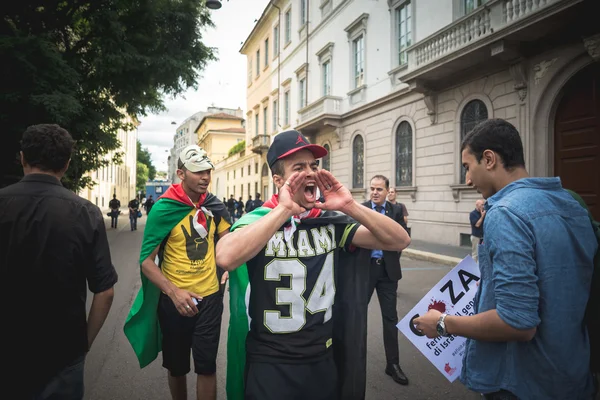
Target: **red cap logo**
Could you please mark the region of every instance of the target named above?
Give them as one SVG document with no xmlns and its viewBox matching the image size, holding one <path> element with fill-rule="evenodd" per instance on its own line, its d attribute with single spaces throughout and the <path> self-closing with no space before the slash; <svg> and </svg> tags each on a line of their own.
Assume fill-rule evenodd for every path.
<svg viewBox="0 0 600 400">
<path fill-rule="evenodd" d="M 298 144 L 302 143 L 308 145 L 304 139 L 301 134 L 298 134 L 297 140 L 295 144 L 297 145 Z"/>
</svg>

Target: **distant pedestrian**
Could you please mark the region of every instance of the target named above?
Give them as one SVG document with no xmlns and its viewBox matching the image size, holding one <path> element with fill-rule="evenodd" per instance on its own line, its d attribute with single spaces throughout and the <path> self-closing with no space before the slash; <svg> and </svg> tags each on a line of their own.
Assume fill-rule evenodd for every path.
<svg viewBox="0 0 600 400">
<path fill-rule="evenodd" d="M 232 219 L 235 218 L 235 204 L 236 202 L 234 198 L 234 195 L 232 194 L 229 199 L 228 199 L 226 204 L 227 208 L 228 211 Z"/>
<path fill-rule="evenodd" d="M 387 199 L 390 203 L 399 206 L 401 209 L 402 215 L 404 223 L 403 228 L 407 229 L 408 220 L 408 216 L 409 214 L 407 210 L 407 208 L 404 203 L 398 202 L 397 203 L 396 194 L 396 189 L 392 187 L 390 187 L 388 194 Z"/>
<path fill-rule="evenodd" d="M 4 373 L 2 391 L 12 398 L 27 399 L 82 399 L 84 395 L 84 365 L 85 357 L 104 323 L 112 304 L 117 274 L 112 264 L 103 215 L 98 207 L 62 186 L 60 181 L 66 172 L 71 158 L 74 142 L 70 134 L 58 125 L 43 124 L 28 127 L 21 139 L 21 162 L 25 176 L 21 181 L 0 190 L 0 272 L 3 284 L 0 310 L 3 321 L 3 342 L 7 347 L 2 360 L 8 367 Z M 89 314 L 86 315 L 86 298 L 89 289 L 93 294 Z"/>
<path fill-rule="evenodd" d="M 139 210 L 140 205 L 138 200 L 137 197 L 130 201 L 128 205 L 130 225 L 131 231 L 137 230 L 137 220 L 138 218 L 141 214 Z"/>
<path fill-rule="evenodd" d="M 237 204 L 236 216 L 238 219 L 241 218 L 244 212 L 244 205 L 243 198 L 240 196 L 238 201 Z"/>
<path fill-rule="evenodd" d="M 472 258 L 476 261 L 478 261 L 478 248 L 480 243 L 483 238 L 483 226 L 486 213 L 484 207 L 485 201 L 481 199 L 478 199 L 475 204 L 475 209 L 470 213 L 471 235 L 470 239 L 472 244 Z"/>
<path fill-rule="evenodd" d="M 144 207 L 146 210 L 147 216 L 151 211 L 152 207 L 154 206 L 155 202 L 152 195 L 150 195 L 147 199 L 144 205 Z"/>
<path fill-rule="evenodd" d="M 117 229 L 118 218 L 120 211 L 121 204 L 119 200 L 117 198 L 115 193 L 112 200 L 109 203 L 110 212 L 111 220 L 111 228 Z"/>
<path fill-rule="evenodd" d="M 248 196 L 248 200 L 246 202 L 245 207 L 245 211 L 246 213 L 250 213 L 254 209 L 253 204 L 252 195 Z"/>
<path fill-rule="evenodd" d="M 256 209 L 263 206 L 264 202 L 261 200 L 261 196 L 260 193 L 256 193 L 255 198 L 255 199 L 253 202 L 253 209 Z"/>
</svg>

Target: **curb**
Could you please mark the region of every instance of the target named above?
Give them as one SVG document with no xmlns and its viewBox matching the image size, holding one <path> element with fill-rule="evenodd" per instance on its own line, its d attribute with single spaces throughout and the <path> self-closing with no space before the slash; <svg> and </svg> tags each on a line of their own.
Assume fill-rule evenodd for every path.
<svg viewBox="0 0 600 400">
<path fill-rule="evenodd" d="M 462 259 L 454 257 L 428 252 L 407 248 L 402 251 L 402 254 L 412 259 L 432 262 L 452 267 L 456 266 Z"/>
</svg>

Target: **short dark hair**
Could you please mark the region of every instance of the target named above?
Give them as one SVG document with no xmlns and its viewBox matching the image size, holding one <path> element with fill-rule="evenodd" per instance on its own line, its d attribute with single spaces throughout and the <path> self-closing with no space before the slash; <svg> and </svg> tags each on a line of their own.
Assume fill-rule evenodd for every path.
<svg viewBox="0 0 600 400">
<path fill-rule="evenodd" d="M 178 159 L 177 168 L 181 170 L 185 170 L 185 168 L 184 163 L 180 160 L 182 159 Z"/>
<path fill-rule="evenodd" d="M 371 182 L 374 179 L 379 179 L 384 181 L 386 189 L 389 189 L 389 180 L 386 176 L 382 175 L 376 175 L 371 178 Z"/>
<path fill-rule="evenodd" d="M 285 172 L 284 163 L 283 159 L 278 159 L 271 167 L 272 176 L 273 175 L 278 175 L 282 177 L 284 176 Z"/>
<path fill-rule="evenodd" d="M 464 137 L 461 147 L 461 153 L 467 148 L 475 157 L 478 163 L 482 160 L 484 150 L 491 150 L 498 154 L 502 160 L 503 165 L 506 170 L 518 167 L 525 167 L 523 145 L 519 134 L 516 128 L 510 123 L 502 119 L 489 119 L 478 124 Z"/>
<path fill-rule="evenodd" d="M 56 124 L 40 124 L 29 126 L 24 132 L 20 143 L 24 158 L 28 165 L 38 168 L 44 171 L 50 171 L 57 172 L 63 170 L 66 166 L 70 159 L 73 151 L 74 141 L 68 131 Z"/>
</svg>

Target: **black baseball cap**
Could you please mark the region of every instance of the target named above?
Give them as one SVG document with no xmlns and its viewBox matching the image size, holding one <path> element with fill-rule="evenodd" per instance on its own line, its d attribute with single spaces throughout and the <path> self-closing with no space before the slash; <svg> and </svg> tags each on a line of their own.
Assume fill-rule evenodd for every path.
<svg viewBox="0 0 600 400">
<path fill-rule="evenodd" d="M 322 146 L 314 144 L 310 144 L 304 135 L 298 131 L 294 130 L 290 130 L 277 134 L 274 138 L 272 143 L 267 153 L 267 161 L 270 169 L 277 160 L 284 158 L 300 150 L 307 150 L 311 151 L 316 159 L 322 158 L 328 154 L 328 151 Z"/>
</svg>

